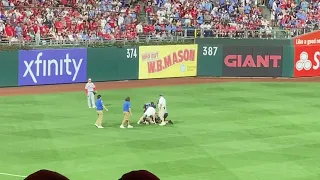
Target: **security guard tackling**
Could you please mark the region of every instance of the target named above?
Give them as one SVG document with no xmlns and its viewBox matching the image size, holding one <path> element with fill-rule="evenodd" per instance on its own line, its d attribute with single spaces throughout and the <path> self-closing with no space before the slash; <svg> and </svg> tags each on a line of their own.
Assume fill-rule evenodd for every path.
<svg viewBox="0 0 320 180">
<path fill-rule="evenodd" d="M 145 103 L 143 106 L 144 111 L 142 116 L 137 123 L 140 124 L 158 124 L 162 125 L 169 124 L 173 124 L 172 120 L 167 120 L 168 114 L 167 105 L 166 107 L 166 102 L 163 102 L 164 97 L 161 101 L 159 100 L 158 104 L 159 108 L 157 109 L 161 109 L 159 104 L 165 104 L 165 106 L 164 115 L 163 113 L 155 112 L 157 108 L 155 104 L 153 102 L 149 103 Z M 161 94 L 160 98 L 163 97 Z M 160 116 L 161 113 L 162 119 Z M 160 102 L 162 103 L 159 103 Z"/>
<path fill-rule="evenodd" d="M 156 123 L 156 109 L 155 111 L 156 106 L 155 106 L 154 102 L 151 102 L 148 106 L 147 108 L 145 105 L 144 109 L 145 107 L 146 109 L 144 113 L 140 119 L 139 118 L 138 124 L 142 123 L 149 124 L 149 123 L 154 124 Z"/>
</svg>

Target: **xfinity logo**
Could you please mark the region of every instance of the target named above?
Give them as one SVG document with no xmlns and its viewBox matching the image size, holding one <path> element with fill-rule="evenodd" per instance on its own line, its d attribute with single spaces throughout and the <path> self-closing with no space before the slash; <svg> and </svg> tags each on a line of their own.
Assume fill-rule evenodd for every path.
<svg viewBox="0 0 320 180">
<path fill-rule="evenodd" d="M 23 62 L 26 69 L 23 75 L 23 77 L 25 77 L 29 75 L 34 83 L 38 83 L 37 77 L 64 76 L 72 76 L 72 81 L 76 80 L 83 61 L 83 58 L 79 59 L 75 59 L 71 58 L 70 57 L 69 53 L 66 53 L 64 58 L 60 59 L 48 59 L 40 58 L 43 56 L 43 52 L 39 52 L 36 57 L 36 60 L 26 61 L 25 59 Z"/>
</svg>

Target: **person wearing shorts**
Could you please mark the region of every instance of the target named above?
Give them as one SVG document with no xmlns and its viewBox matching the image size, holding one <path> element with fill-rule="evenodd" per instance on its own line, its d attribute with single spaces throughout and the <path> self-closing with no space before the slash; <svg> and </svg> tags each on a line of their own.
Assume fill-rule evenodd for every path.
<svg viewBox="0 0 320 180">
<path fill-rule="evenodd" d="M 130 97 L 127 97 L 125 100 L 124 104 L 123 102 L 123 112 L 124 118 L 120 127 L 121 128 L 125 128 L 126 124 L 127 126 L 127 128 L 133 128 L 133 126 L 131 126 L 129 121 L 130 117 L 131 116 L 132 116 L 131 108 Z"/>
</svg>

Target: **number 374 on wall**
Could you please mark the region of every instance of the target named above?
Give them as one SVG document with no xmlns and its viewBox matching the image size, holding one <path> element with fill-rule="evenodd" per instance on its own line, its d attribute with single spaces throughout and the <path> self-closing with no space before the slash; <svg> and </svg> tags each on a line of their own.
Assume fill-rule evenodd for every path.
<svg viewBox="0 0 320 180">
<path fill-rule="evenodd" d="M 128 48 L 127 51 L 127 58 L 129 59 L 133 58 L 137 58 L 138 54 L 137 56 L 137 49 L 135 48 Z"/>
<path fill-rule="evenodd" d="M 215 56 L 217 52 L 218 48 L 219 47 L 204 46 L 203 45 L 203 50 L 202 51 L 204 56 Z"/>
</svg>

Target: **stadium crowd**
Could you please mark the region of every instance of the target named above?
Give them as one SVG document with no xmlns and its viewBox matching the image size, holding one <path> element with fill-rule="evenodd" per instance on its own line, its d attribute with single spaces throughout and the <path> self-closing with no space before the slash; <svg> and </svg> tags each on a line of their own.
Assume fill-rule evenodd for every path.
<svg viewBox="0 0 320 180">
<path fill-rule="evenodd" d="M 75 40 L 92 40 L 103 39 L 107 40 L 125 38 L 129 39 L 134 39 L 139 36 L 148 35 L 155 37 L 165 37 L 169 35 L 184 35 L 189 31 L 193 37 L 194 29 L 200 29 L 205 36 L 243 36 L 245 32 L 256 32 L 270 34 L 273 27 L 280 27 L 284 29 L 303 28 L 313 29 L 318 27 L 320 4 L 319 0 L 313 0 L 311 3 L 304 0 L 273 0 L 258 2 L 258 0 L 143 0 L 140 2 L 133 0 L 17 0 L 0 0 L 0 40 L 4 41 L 17 41 L 21 40 L 28 41 L 34 40 L 39 41 L 43 39 L 64 40 L 74 41 Z M 265 5 L 270 9 L 271 19 L 265 19 L 261 9 L 257 5 Z"/>
<path fill-rule="evenodd" d="M 284 29 L 298 29 L 306 31 L 310 31 L 315 29 L 319 29 L 320 1 L 318 0 L 313 0 L 309 1 L 303 0 L 269 0 L 268 6 L 271 11 L 271 16 L 270 21 L 273 26 L 278 26 Z"/>
</svg>

